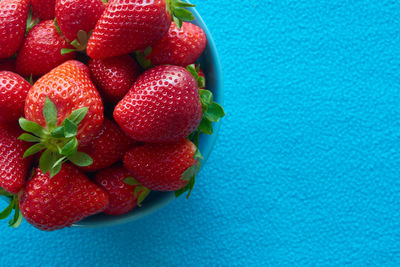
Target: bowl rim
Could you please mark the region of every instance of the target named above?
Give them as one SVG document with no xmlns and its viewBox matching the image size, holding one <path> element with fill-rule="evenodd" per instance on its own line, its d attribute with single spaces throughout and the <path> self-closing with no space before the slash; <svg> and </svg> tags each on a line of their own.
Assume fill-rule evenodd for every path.
<svg viewBox="0 0 400 267">
<path fill-rule="evenodd" d="M 157 211 L 175 199 L 174 192 L 167 192 L 161 200 L 152 204 L 152 205 L 138 213 L 129 213 L 118 216 L 114 216 L 114 218 L 100 221 L 91 220 L 89 221 L 82 220 L 73 224 L 72 227 L 87 228 L 99 228 L 115 226 L 123 224 L 137 220 Z M 213 58 L 212 64 L 215 69 L 215 77 L 217 77 L 216 85 L 216 91 L 213 93 L 217 95 L 218 104 L 224 105 L 224 92 L 222 68 L 220 58 L 215 43 L 210 31 L 202 18 L 195 8 L 190 8 L 195 17 L 195 21 L 203 30 L 206 34 L 210 51 Z M 214 131 L 209 144 L 206 154 L 203 154 L 204 158 L 201 168 L 205 165 L 215 145 L 219 132 L 222 120 L 213 125 Z"/>
</svg>

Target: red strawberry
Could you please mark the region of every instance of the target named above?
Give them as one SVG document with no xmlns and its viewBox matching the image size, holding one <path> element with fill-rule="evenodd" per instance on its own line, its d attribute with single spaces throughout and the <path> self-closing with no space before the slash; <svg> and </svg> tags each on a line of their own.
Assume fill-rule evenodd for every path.
<svg viewBox="0 0 400 267">
<path fill-rule="evenodd" d="M 181 8 L 193 6 L 176 0 L 155 0 L 151 1 L 133 0 L 123 1 L 125 0 L 112 0 L 108 5 L 105 11 L 99 20 L 88 43 L 87 49 L 87 53 L 90 57 L 99 59 L 122 55 L 151 46 L 161 39 L 165 35 L 169 28 L 171 23 L 171 15 L 175 15 L 176 21 L 179 21 L 178 16 L 186 20 L 192 20 L 194 17 L 188 10 Z"/>
<path fill-rule="evenodd" d="M 164 65 L 156 67 L 145 72 L 140 76 L 126 96 L 119 102 L 114 111 L 114 117 L 116 121 L 124 131 L 134 139 L 139 141 L 156 143 L 165 142 L 177 142 L 184 139 L 198 127 L 202 117 L 202 108 L 199 97 L 199 91 L 197 83 L 194 77 L 185 69 L 181 67 Z"/>
<path fill-rule="evenodd" d="M 70 164 L 64 164 L 60 172 L 51 179 L 48 174 L 43 174 L 38 167 L 32 179 L 28 181 L 25 189 L 19 197 L 21 213 L 27 221 L 38 229 L 49 231 L 71 226 L 74 223 L 79 221 L 88 216 L 101 212 L 105 209 L 109 202 L 108 196 L 103 190 L 93 183 L 81 172 Z"/>
<path fill-rule="evenodd" d="M 188 22 L 183 22 L 181 30 L 178 28 L 175 23 L 172 23 L 168 33 L 158 42 L 152 46 L 152 51 L 146 58 L 150 60 L 153 65 L 161 65 L 168 64 L 186 67 L 187 65 L 192 64 L 200 57 L 204 50 L 207 42 L 207 38 L 204 32 L 200 27 Z"/>
<path fill-rule="evenodd" d="M 12 58 L 13 59 L 9 58 L 11 59 L 0 59 L 0 71 L 7 71 L 16 72 L 16 60 Z"/>
<path fill-rule="evenodd" d="M 29 0 L 2 0 L 0 3 L 0 58 L 6 58 L 10 57 L 15 54 L 21 45 L 23 39 L 25 34 L 26 28 L 27 16 L 28 18 Z"/>
<path fill-rule="evenodd" d="M 61 55 L 61 49 L 66 48 L 74 48 L 65 40 L 64 36 L 60 35 L 57 31 L 54 21 L 50 20 L 43 21 L 36 25 L 28 34 L 17 56 L 17 69 L 20 74 L 24 76 L 40 76 L 45 74 L 57 66 L 70 59 L 74 59 L 77 53 L 70 53 L 66 55 Z"/>
<path fill-rule="evenodd" d="M 77 35 L 80 30 L 84 31 L 87 33 L 95 27 L 96 23 L 102 14 L 105 8 L 105 6 L 101 0 L 56 0 L 55 11 L 56 18 L 62 32 L 70 41 L 77 39 Z"/>
<path fill-rule="evenodd" d="M 40 151 L 46 149 L 41 156 L 39 164 L 44 174 L 49 170 L 51 176 L 55 175 L 61 168 L 61 164 L 68 160 L 79 166 L 87 166 L 92 163 L 92 159 L 86 154 L 81 152 L 77 152 L 78 145 L 84 145 L 89 143 L 101 127 L 104 118 L 102 101 L 96 89 L 90 79 L 90 75 L 87 66 L 80 62 L 73 60 L 64 63 L 39 79 L 29 91 L 25 103 L 25 115 L 27 119 L 21 118 L 19 121 L 21 128 L 34 134 L 22 140 L 39 143 L 30 148 L 26 153 L 30 155 Z"/>
<path fill-rule="evenodd" d="M 199 164 L 198 159 L 194 157 L 197 149 L 193 143 L 186 139 L 178 143 L 168 144 L 147 144 L 133 148 L 128 152 L 125 155 L 123 159 L 124 167 L 132 173 L 133 177 L 146 187 L 152 190 L 161 191 L 176 191 L 186 186 L 198 170 Z"/>
<path fill-rule="evenodd" d="M 94 139 L 86 146 L 81 148 L 80 150 L 88 154 L 93 159 L 93 163 L 86 167 L 82 167 L 82 170 L 89 172 L 98 170 L 106 168 L 110 166 L 120 160 L 121 160 L 125 152 L 132 148 L 135 143 L 135 141 L 130 138 L 119 128 L 117 124 L 108 119 L 105 119 L 102 126 Z"/>
<path fill-rule="evenodd" d="M 27 158 L 23 159 L 23 154 L 27 147 L 27 143 L 21 141 L 17 139 L 20 134 L 20 132 L 13 124 L 9 125 L 0 125 L 0 187 L 11 193 L 15 194 L 19 192 L 23 186 L 28 175 L 28 171 L 30 166 L 31 159 Z"/>
<path fill-rule="evenodd" d="M 94 82 L 103 98 L 104 101 L 116 103 L 123 98 L 132 86 L 134 82 L 140 74 L 140 69 L 136 62 L 128 55 L 104 59 L 91 59 L 88 65 Z"/>
<path fill-rule="evenodd" d="M 16 123 L 19 118 L 23 116 L 24 112 L 25 99 L 31 86 L 26 80 L 17 74 L 12 72 L 4 71 L 0 71 L 0 122 L 11 122 Z"/>
<path fill-rule="evenodd" d="M 54 19 L 55 15 L 55 4 L 56 0 L 30 0 L 31 2 L 33 12 L 42 20 L 47 20 Z"/>
<path fill-rule="evenodd" d="M 95 183 L 101 187 L 108 193 L 110 202 L 106 209 L 105 208 L 104 213 L 111 215 L 120 215 L 128 212 L 134 208 L 141 203 L 144 199 L 151 191 L 140 184 L 132 177 L 131 173 L 122 166 L 118 164 L 110 167 L 99 172 L 95 176 Z"/>
</svg>

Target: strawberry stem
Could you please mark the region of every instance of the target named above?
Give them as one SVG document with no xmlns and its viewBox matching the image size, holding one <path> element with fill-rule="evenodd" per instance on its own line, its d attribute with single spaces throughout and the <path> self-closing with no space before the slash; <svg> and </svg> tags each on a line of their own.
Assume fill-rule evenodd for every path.
<svg viewBox="0 0 400 267">
<path fill-rule="evenodd" d="M 31 134 L 25 133 L 19 136 L 19 139 L 24 141 L 36 143 L 25 151 L 24 158 L 43 151 L 39 161 L 39 167 L 44 174 L 49 172 L 51 177 L 55 176 L 61 169 L 62 164 L 68 160 L 79 166 L 90 166 L 94 161 L 85 153 L 77 151 L 79 144 L 76 136 L 78 131 L 78 125 L 85 117 L 88 111 L 88 107 L 81 108 L 73 111 L 68 118 L 65 119 L 61 125 L 57 125 L 57 109 L 55 105 L 48 96 L 46 99 L 43 108 L 43 113 L 46 123 L 46 127 L 43 127 L 35 122 L 26 120 L 25 118 L 20 118 L 19 121 L 20 127 Z"/>
</svg>

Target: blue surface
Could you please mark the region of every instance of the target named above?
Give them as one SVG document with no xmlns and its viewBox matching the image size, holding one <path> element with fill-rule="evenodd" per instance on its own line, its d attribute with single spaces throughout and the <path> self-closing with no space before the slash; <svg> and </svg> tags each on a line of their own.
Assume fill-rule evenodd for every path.
<svg viewBox="0 0 400 267">
<path fill-rule="evenodd" d="M 1 228 L 0 251 L 1 265 L 42 266 L 57 265 L 84 266 L 211 266 L 312 265 L 399 266 L 400 260 L 400 3 L 396 1 L 326 1 L 318 0 L 276 1 L 203 0 L 198 2 L 198 10 L 210 28 L 219 49 L 225 76 L 225 107 L 228 115 L 224 120 L 216 147 L 201 174 L 191 200 L 178 199 L 159 211 L 138 221 L 114 228 L 98 229 L 70 229 L 49 233 L 39 232 L 25 223 L 19 230 Z"/>
</svg>

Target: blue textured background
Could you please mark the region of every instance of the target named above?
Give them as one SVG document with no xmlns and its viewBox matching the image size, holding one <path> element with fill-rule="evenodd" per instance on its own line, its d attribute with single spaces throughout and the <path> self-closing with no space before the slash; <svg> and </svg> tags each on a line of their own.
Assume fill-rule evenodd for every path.
<svg viewBox="0 0 400 267">
<path fill-rule="evenodd" d="M 190 200 L 178 199 L 158 212 L 139 221 L 113 228 L 99 229 L 70 229 L 49 233 L 37 231 L 26 223 L 18 230 L 0 227 L 0 266 L 43 266 L 54 265 L 155 266 L 208 266 L 301 265 L 400 265 L 400 20 L 400 2 L 377 0 L 355 1 L 307 0 L 285 1 L 193 0 L 213 34 L 220 53 L 225 75 L 225 107 L 228 115 L 224 120 L 219 140 L 206 166 L 201 173 L 194 193 Z"/>
</svg>

